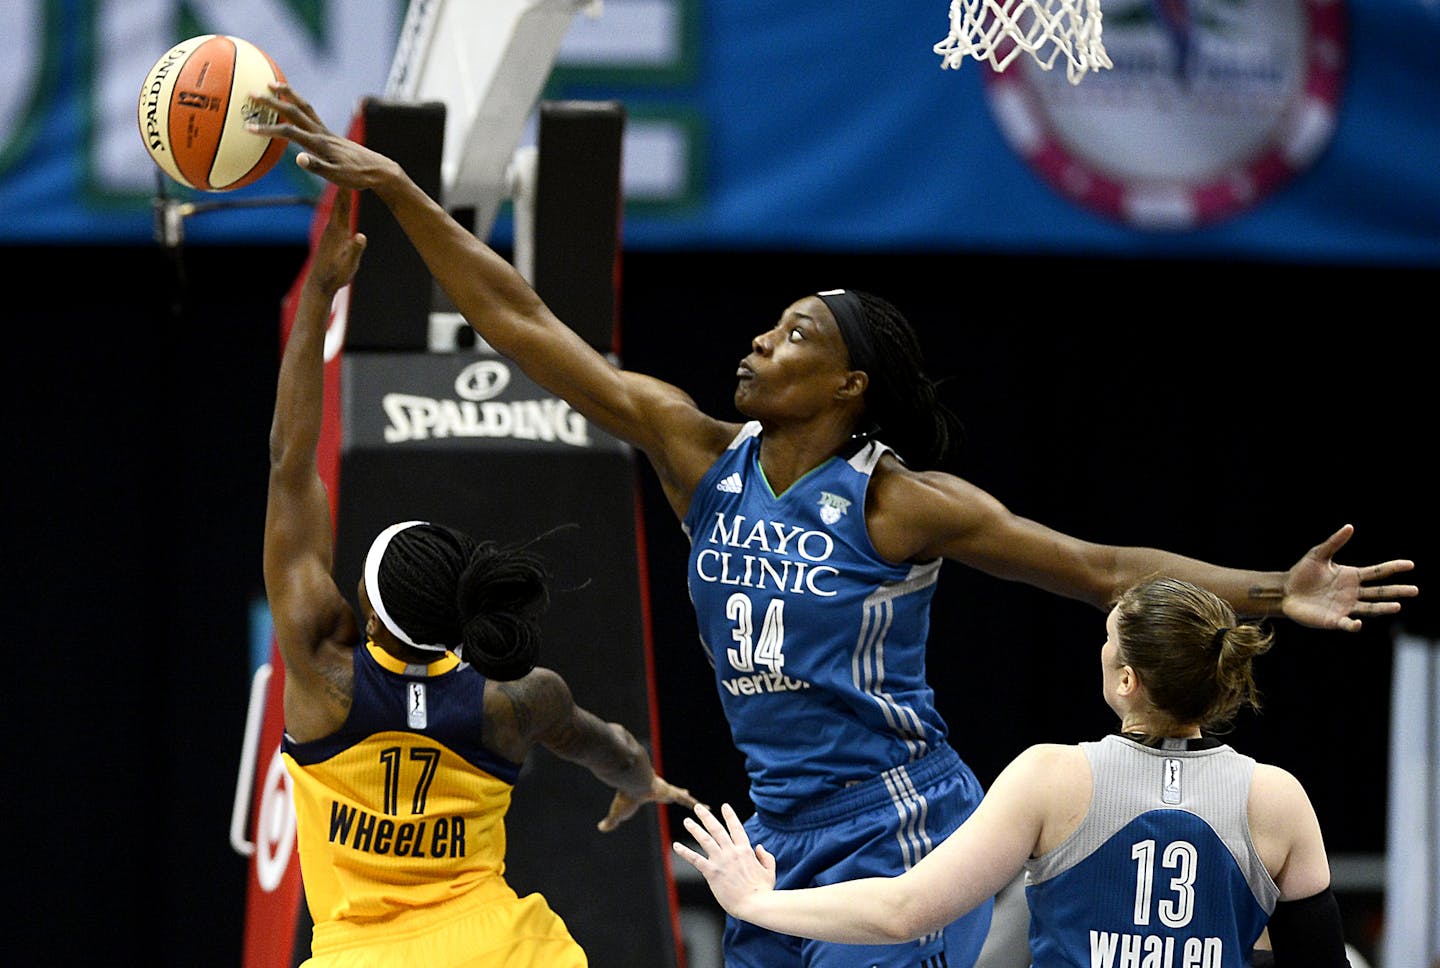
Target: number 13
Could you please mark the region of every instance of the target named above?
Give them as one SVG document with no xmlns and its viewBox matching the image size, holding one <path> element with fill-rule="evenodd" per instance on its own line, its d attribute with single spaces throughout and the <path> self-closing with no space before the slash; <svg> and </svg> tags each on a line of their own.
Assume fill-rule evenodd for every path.
<svg viewBox="0 0 1440 968">
<path fill-rule="evenodd" d="M 1166 847 L 1161 858 L 1161 865 L 1176 873 L 1169 881 L 1169 889 L 1175 893 L 1175 899 L 1161 899 L 1158 904 L 1158 914 L 1162 923 L 1171 928 L 1180 928 L 1189 923 L 1194 914 L 1194 883 L 1196 875 L 1197 851 L 1191 843 L 1176 840 Z M 1137 861 L 1134 918 L 1135 925 L 1148 925 L 1150 921 L 1150 908 L 1154 886 L 1156 841 L 1145 840 L 1132 845 L 1131 857 Z"/>
</svg>

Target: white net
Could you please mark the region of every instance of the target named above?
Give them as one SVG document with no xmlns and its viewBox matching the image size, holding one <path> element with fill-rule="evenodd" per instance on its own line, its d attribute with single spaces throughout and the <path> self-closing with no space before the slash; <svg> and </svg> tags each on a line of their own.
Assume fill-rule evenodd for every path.
<svg viewBox="0 0 1440 968">
<path fill-rule="evenodd" d="M 950 8 L 951 33 L 933 48 L 942 58 L 942 68 L 959 69 L 967 57 L 990 63 L 996 71 L 1002 71 L 1023 51 L 1029 53 L 1044 70 L 1051 70 L 1057 58 L 1065 56 L 1068 79 L 1075 85 L 1089 72 L 1113 66 L 1102 44 L 1102 16 L 1100 0 L 952 0 Z"/>
</svg>

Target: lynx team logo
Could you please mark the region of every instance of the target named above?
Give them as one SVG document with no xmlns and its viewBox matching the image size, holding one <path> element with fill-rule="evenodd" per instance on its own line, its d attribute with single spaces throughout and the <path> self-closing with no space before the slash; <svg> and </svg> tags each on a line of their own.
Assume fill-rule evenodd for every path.
<svg viewBox="0 0 1440 968">
<path fill-rule="evenodd" d="M 846 513 L 851 503 L 850 501 L 830 493 L 822 491 L 818 502 L 821 507 L 821 517 L 823 522 L 828 525 L 833 525 L 839 521 L 842 515 Z"/>
<path fill-rule="evenodd" d="M 1333 137 L 1345 58 L 1344 0 L 1104 0 L 1103 39 L 1114 68 L 1089 75 L 1078 86 L 1068 83 L 1064 71 L 1045 71 L 1027 58 L 1017 59 L 1006 72 L 986 71 L 988 102 L 1009 143 L 1054 189 L 1107 216 L 1144 229 L 1182 229 L 1212 223 L 1252 207 L 1314 162 Z"/>
</svg>

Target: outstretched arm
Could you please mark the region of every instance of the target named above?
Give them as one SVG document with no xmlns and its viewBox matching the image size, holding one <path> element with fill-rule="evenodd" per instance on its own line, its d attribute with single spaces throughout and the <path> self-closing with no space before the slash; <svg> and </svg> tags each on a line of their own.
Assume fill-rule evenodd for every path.
<svg viewBox="0 0 1440 968">
<path fill-rule="evenodd" d="M 620 723 L 607 723 L 576 703 L 566 681 L 549 669 L 537 668 L 521 679 L 510 682 L 492 682 L 486 703 L 495 707 L 492 721 L 495 741 L 510 748 L 500 750 L 518 762 L 532 745 L 540 744 L 562 758 L 583 766 L 616 791 L 606 816 L 597 825 L 602 832 L 612 831 L 650 801 L 694 807 L 698 801 L 686 790 L 672 785 L 656 774 L 649 755 L 635 737 Z M 489 696 L 498 694 L 506 702 L 489 703 Z"/>
<path fill-rule="evenodd" d="M 302 149 L 296 160 L 301 167 L 344 188 L 370 191 L 386 204 L 438 283 L 471 325 L 490 346 L 519 365 L 527 375 L 609 433 L 638 447 L 652 460 L 673 504 L 680 511 L 694 485 L 733 434 L 734 428 L 701 413 L 688 395 L 668 383 L 617 368 L 556 317 L 514 267 L 458 222 L 411 179 L 395 161 L 326 129 L 311 105 L 285 84 L 272 84 L 268 95 L 255 96 L 280 115 L 276 125 L 250 125 L 256 133 L 287 138 Z"/>
<path fill-rule="evenodd" d="M 333 654 L 327 647 L 352 645 L 359 635 L 353 613 L 332 578 L 333 526 L 329 500 L 318 470 L 316 452 L 321 427 L 324 372 L 323 347 L 333 296 L 351 280 L 365 247 L 365 238 L 350 233 L 350 193 L 342 189 L 336 196 L 328 220 L 312 256 L 281 361 L 270 440 L 270 469 L 263 549 L 265 588 L 286 675 L 284 703 L 286 726 L 301 741 L 333 732 L 348 708 L 349 694 L 336 689 L 335 668 L 348 668 L 348 652 Z"/>
<path fill-rule="evenodd" d="M 1354 528 L 1348 524 L 1308 551 L 1287 571 L 1262 571 L 1226 567 L 1155 548 L 1105 545 L 1084 541 L 1014 514 L 989 493 L 951 474 L 919 473 L 891 469 L 876 479 L 867 518 L 876 547 L 893 560 L 949 558 L 1001 578 L 1019 581 L 1105 609 L 1132 584 L 1158 573 L 1182 579 L 1211 590 L 1245 617 L 1285 616 L 1301 624 L 1319 628 L 1359 631 L 1364 617 L 1395 614 L 1402 608 L 1400 600 L 1419 594 L 1416 585 L 1390 583 L 1391 577 L 1411 570 L 1414 562 L 1399 559 L 1362 567 L 1337 564 L 1335 557 L 1352 536 Z"/>
<path fill-rule="evenodd" d="M 672 849 L 701 873 L 721 906 L 732 916 L 770 930 L 801 937 L 851 944 L 887 944 L 912 940 L 939 929 L 993 896 L 1012 880 L 1040 841 L 1048 812 L 1067 796 L 1089 796 L 1083 784 L 1056 782 L 1066 775 L 1064 749 L 1051 746 L 1028 749 L 1003 771 L 971 817 L 914 867 L 896 876 L 864 878 L 809 888 L 775 890 L 776 861 L 762 845 L 752 845 L 739 817 L 729 804 L 722 804 L 720 818 L 702 806 L 684 822 L 700 850 L 676 842 Z"/>
</svg>

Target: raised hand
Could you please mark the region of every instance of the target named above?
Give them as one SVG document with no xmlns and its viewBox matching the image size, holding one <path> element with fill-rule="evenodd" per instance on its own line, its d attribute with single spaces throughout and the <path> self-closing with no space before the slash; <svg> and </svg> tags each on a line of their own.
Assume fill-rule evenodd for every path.
<svg viewBox="0 0 1440 968">
<path fill-rule="evenodd" d="M 343 188 L 366 190 L 374 187 L 398 171 L 398 165 L 391 159 L 330 131 L 320 119 L 313 106 L 294 91 L 288 84 L 276 82 L 268 85 L 268 92 L 253 92 L 251 97 L 277 112 L 277 121 L 272 124 L 249 123 L 246 129 L 260 135 L 285 138 L 302 149 L 296 160 L 299 166 Z"/>
<path fill-rule="evenodd" d="M 695 867 L 705 878 L 717 901 L 730 913 L 737 916 L 736 906 L 755 893 L 774 890 L 776 875 L 775 858 L 761 845 L 752 846 L 741 821 L 732 807 L 726 802 L 721 808 L 724 824 L 704 805 L 696 805 L 693 810 L 698 820 L 686 817 L 684 823 L 703 853 L 677 842 L 672 845 L 675 853 Z"/>
<path fill-rule="evenodd" d="M 1345 566 L 1336 563 L 1333 558 L 1354 534 L 1354 526 L 1346 524 L 1325 541 L 1310 549 L 1286 574 L 1282 610 L 1289 619 L 1308 626 L 1354 632 L 1361 630 L 1362 622 L 1357 616 L 1377 616 L 1398 613 L 1402 606 L 1398 599 L 1418 596 L 1418 587 L 1410 584 L 1374 584 L 1414 568 L 1413 561 L 1399 559 L 1365 567 Z"/>
<path fill-rule="evenodd" d="M 341 188 L 336 194 L 329 216 L 313 253 L 309 279 L 327 296 L 332 296 L 352 280 L 359 266 L 367 241 L 365 234 L 351 232 L 350 223 L 352 204 L 352 192 Z"/>
</svg>

